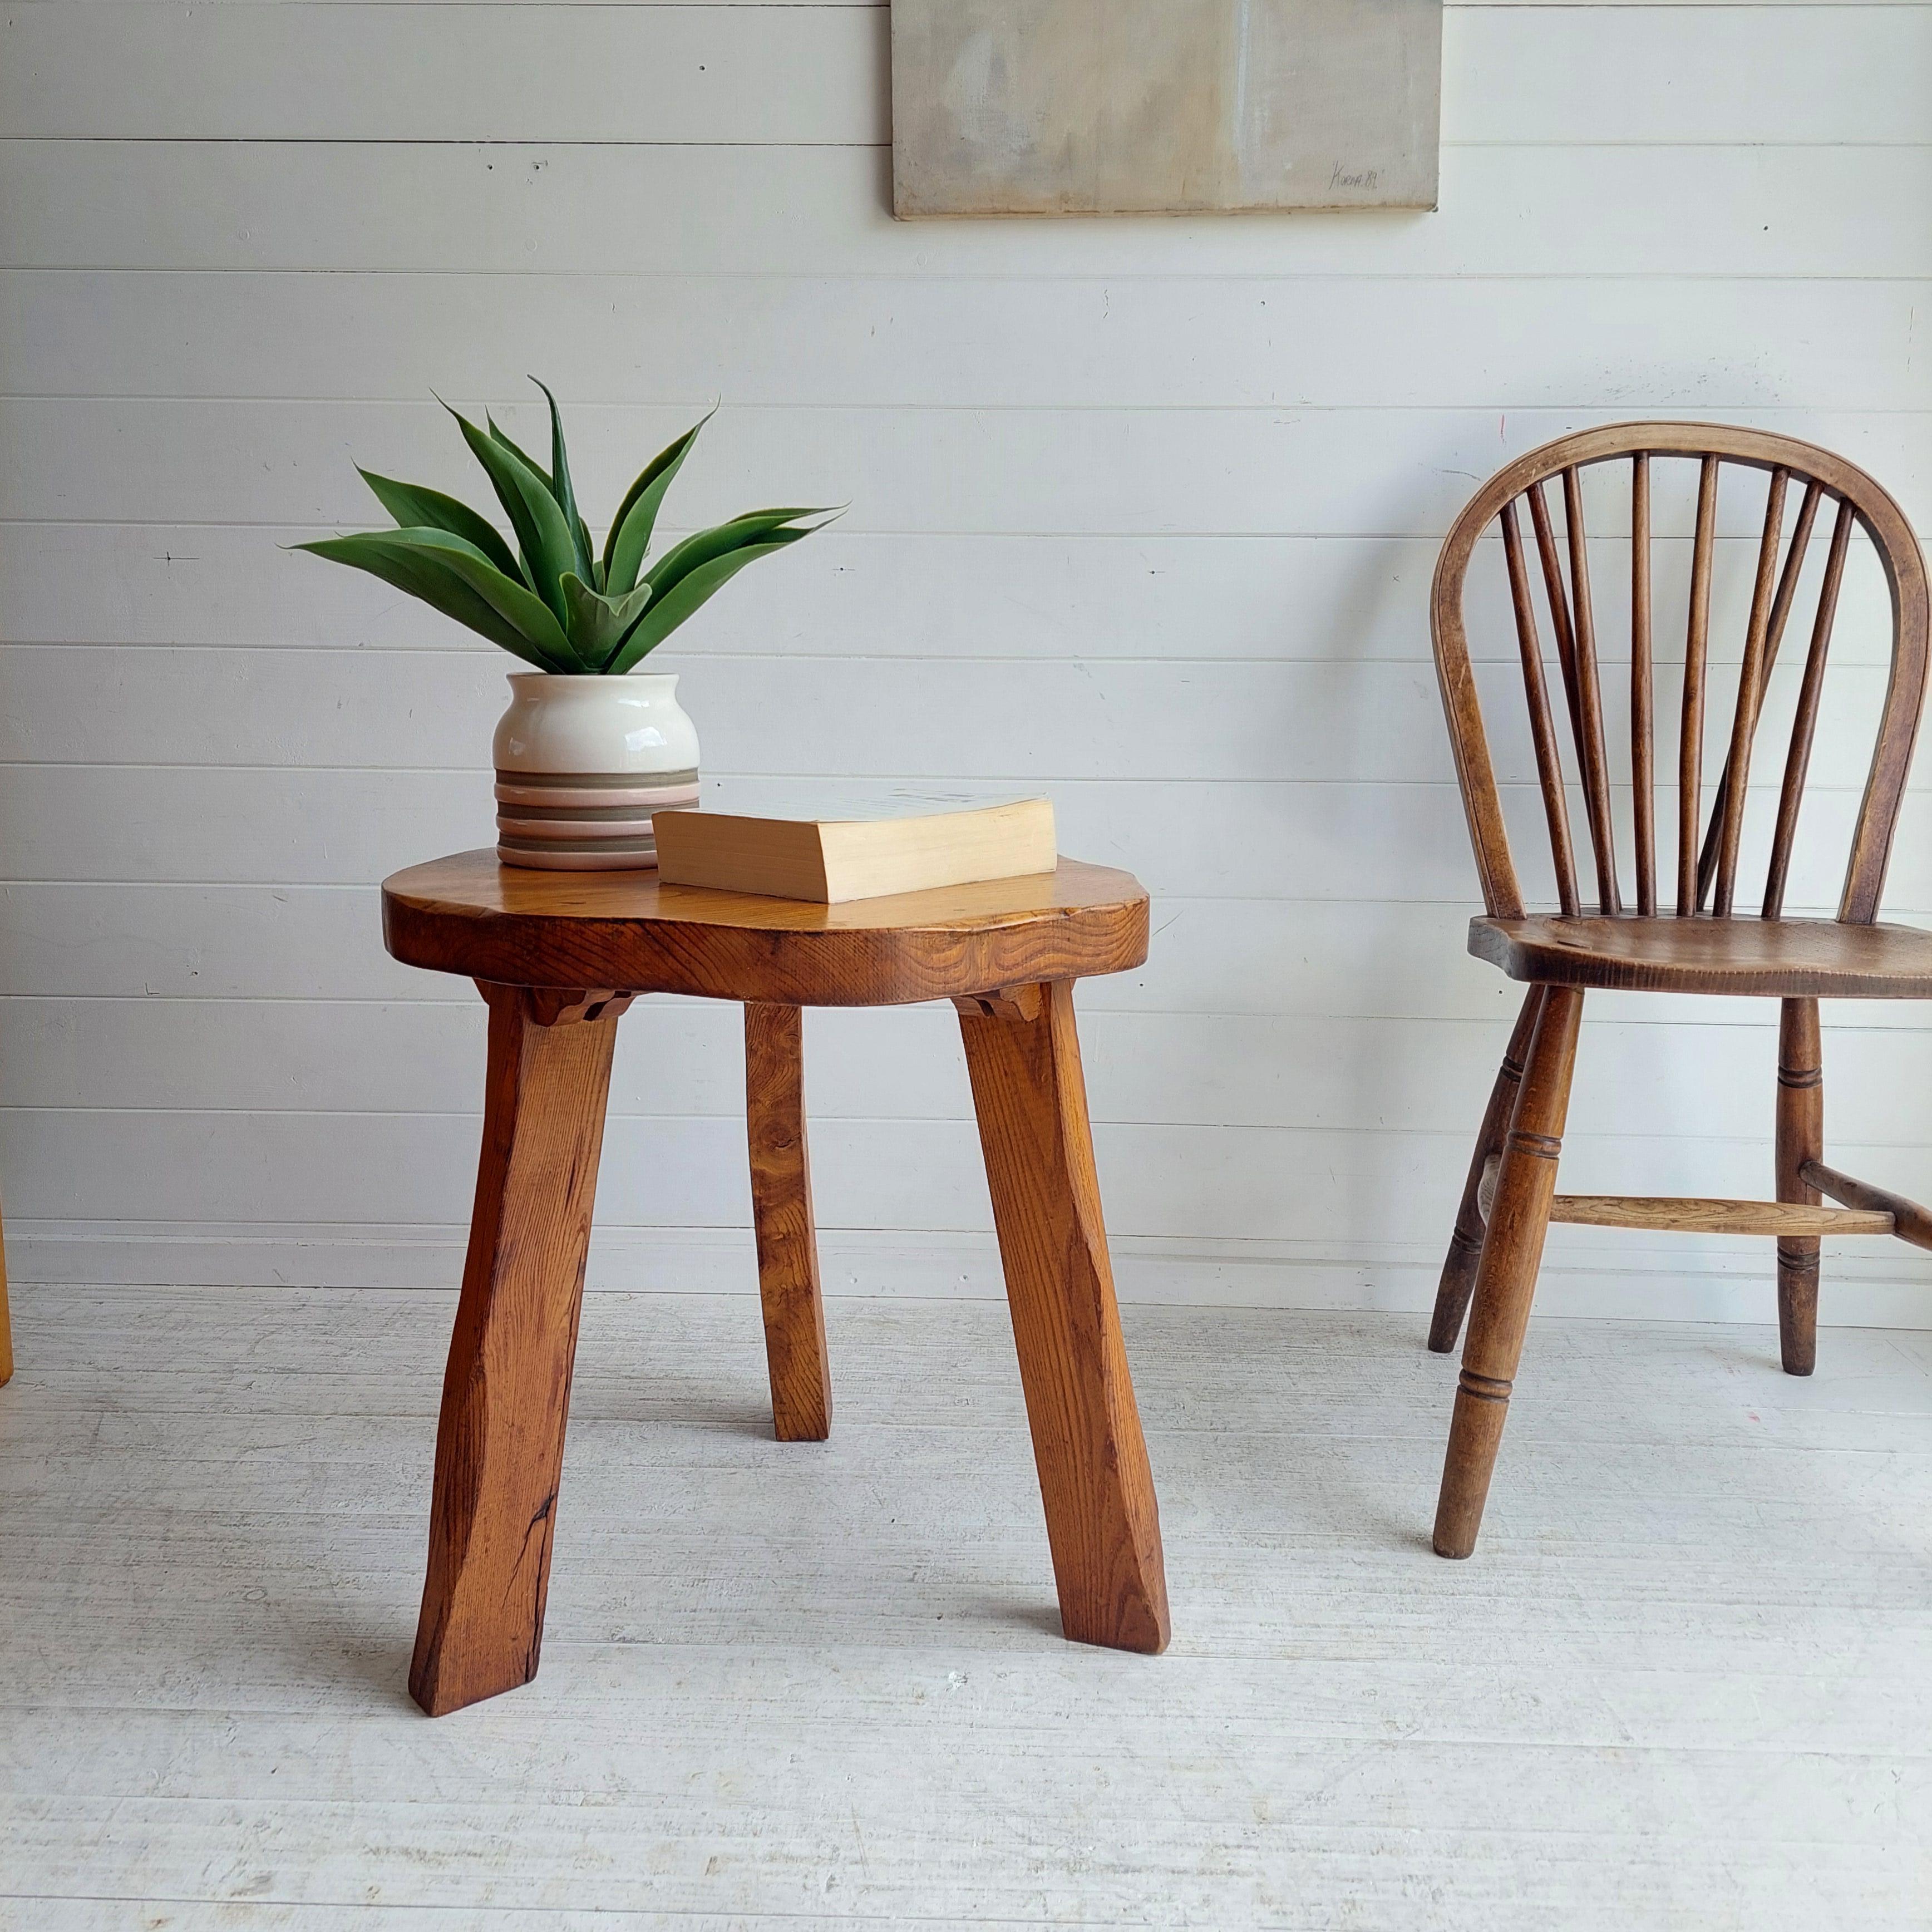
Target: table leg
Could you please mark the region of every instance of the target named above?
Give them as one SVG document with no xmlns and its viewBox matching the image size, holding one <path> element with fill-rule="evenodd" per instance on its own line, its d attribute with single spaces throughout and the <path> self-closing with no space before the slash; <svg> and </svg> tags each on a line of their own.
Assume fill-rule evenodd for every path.
<svg viewBox="0 0 1932 1932">
<path fill-rule="evenodd" d="M 748 1135 L 757 1250 L 776 1434 L 780 1441 L 823 1441 L 830 1432 L 831 1389 L 812 1198 L 802 1081 L 801 1010 L 795 1006 L 748 1003 L 745 1007 Z"/>
<path fill-rule="evenodd" d="M 1166 1647 L 1169 1621 L 1156 1498 L 1124 1347 L 1102 1216 L 1070 982 L 1057 982 L 957 1002 L 1008 1292 L 1066 1636 L 1071 1640 L 1152 1654 Z"/>
<path fill-rule="evenodd" d="M 538 1666 L 572 1366 L 616 1022 L 628 994 L 482 986 L 490 1012 L 483 1140 L 470 1243 L 446 1373 L 436 1446 L 428 1573 L 410 1682 L 412 1696 L 430 1715 L 440 1715 L 530 1682 Z"/>
</svg>

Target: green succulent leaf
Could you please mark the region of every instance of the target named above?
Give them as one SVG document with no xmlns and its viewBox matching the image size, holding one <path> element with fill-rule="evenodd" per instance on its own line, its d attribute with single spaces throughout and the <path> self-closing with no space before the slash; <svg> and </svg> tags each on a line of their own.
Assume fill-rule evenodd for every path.
<svg viewBox="0 0 1932 1932">
<path fill-rule="evenodd" d="M 716 409 L 658 454 L 633 482 L 610 525 L 602 560 L 605 591 L 612 596 L 627 592 L 635 584 L 654 530 L 656 521 L 665 494 L 700 434 Z"/>
<path fill-rule="evenodd" d="M 578 512 L 569 472 L 565 440 L 556 400 L 548 386 L 533 376 L 530 379 L 544 393 L 549 406 L 552 436 L 552 461 L 549 478 L 550 492 L 563 514 L 572 538 L 578 576 L 584 584 L 595 590 L 598 587 L 588 532 Z"/>
<path fill-rule="evenodd" d="M 566 616 L 560 585 L 562 575 L 576 566 L 575 548 L 565 517 L 543 475 L 528 460 L 451 410 L 472 453 L 484 469 L 516 533 L 530 584 L 561 624 Z"/>
<path fill-rule="evenodd" d="M 742 568 L 812 533 L 811 529 L 784 530 L 762 542 L 753 542 L 700 563 L 682 574 L 672 588 L 652 600 L 619 653 L 605 668 L 614 675 L 627 672 L 686 620 Z"/>
<path fill-rule="evenodd" d="M 808 535 L 822 524 L 794 530 L 786 528 L 802 518 L 822 517 L 829 521 L 841 512 L 820 508 L 791 507 L 748 512 L 686 538 L 660 558 L 645 577 L 660 602 L 686 576 L 710 562 L 781 533 L 788 540 Z"/>
<path fill-rule="evenodd" d="M 486 423 L 490 437 L 505 450 L 520 460 L 543 481 L 547 489 L 550 486 L 551 477 L 532 455 L 521 447 L 495 423 L 493 416 L 486 410 Z"/>
<path fill-rule="evenodd" d="M 572 572 L 562 580 L 568 614 L 567 632 L 574 652 L 587 671 L 603 671 L 622 646 L 652 599 L 651 586 L 642 584 L 622 598 L 613 599 L 595 592 Z"/>
<path fill-rule="evenodd" d="M 545 604 L 519 580 L 503 573 L 479 548 L 440 528 L 421 527 L 350 535 L 307 542 L 293 547 L 370 573 L 422 601 L 542 670 L 558 671 L 577 668 L 564 633 Z"/>
<path fill-rule="evenodd" d="M 468 541 L 506 575 L 514 578 L 519 574 L 515 556 L 496 529 L 466 504 L 430 488 L 388 478 L 358 467 L 358 472 L 399 528 L 435 528 Z"/>
</svg>

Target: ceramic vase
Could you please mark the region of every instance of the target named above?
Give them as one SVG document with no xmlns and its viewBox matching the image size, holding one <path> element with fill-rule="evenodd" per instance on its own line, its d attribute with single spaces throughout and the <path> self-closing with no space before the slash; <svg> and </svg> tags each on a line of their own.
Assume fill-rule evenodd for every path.
<svg viewBox="0 0 1932 1932">
<path fill-rule="evenodd" d="M 499 859 L 506 865 L 544 869 L 595 871 L 656 868 L 651 814 L 658 810 L 695 808 L 699 794 L 698 736 L 693 723 L 676 702 L 675 674 L 650 674 L 606 676 L 520 673 L 508 676 L 513 698 L 494 736 Z"/>
</svg>

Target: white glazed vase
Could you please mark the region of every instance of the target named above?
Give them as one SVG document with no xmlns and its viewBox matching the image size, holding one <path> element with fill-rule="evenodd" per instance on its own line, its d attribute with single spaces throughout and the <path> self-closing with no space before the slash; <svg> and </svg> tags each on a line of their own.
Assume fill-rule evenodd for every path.
<svg viewBox="0 0 1932 1932">
<path fill-rule="evenodd" d="M 652 812 L 697 806 L 700 747 L 694 724 L 676 700 L 676 674 L 636 673 L 617 676 L 526 673 L 508 675 L 513 698 L 494 736 L 499 859 L 507 865 L 545 869 L 592 871 L 656 868 Z"/>
</svg>

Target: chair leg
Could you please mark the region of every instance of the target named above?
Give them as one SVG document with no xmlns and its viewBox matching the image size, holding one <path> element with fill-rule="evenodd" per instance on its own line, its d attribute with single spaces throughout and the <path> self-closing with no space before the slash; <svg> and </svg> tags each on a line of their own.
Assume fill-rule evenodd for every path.
<svg viewBox="0 0 1932 1932">
<path fill-rule="evenodd" d="M 1506 1138 L 1476 1282 L 1434 1529 L 1434 1548 L 1444 1557 L 1466 1558 L 1474 1547 L 1526 1334 L 1554 1193 L 1582 1004 L 1580 989 L 1551 986 L 1541 1004 L 1512 1122 Z"/>
<path fill-rule="evenodd" d="M 759 1277 L 776 1434 L 779 1441 L 823 1441 L 829 1437 L 832 1402 L 822 1296 L 816 1246 L 803 1096 L 801 1010 L 796 1006 L 748 1003 L 745 1008 L 748 1135 Z"/>
<path fill-rule="evenodd" d="M 1823 1156 L 1822 1071 L 1818 1009 L 1815 998 L 1786 998 L 1781 1002 L 1775 1154 L 1777 1199 L 1816 1206 L 1822 1197 L 1801 1179 L 1799 1169 L 1806 1160 L 1822 1162 Z M 1778 1306 L 1781 1359 L 1786 1373 L 1809 1376 L 1815 1367 L 1820 1242 L 1816 1237 L 1781 1239 L 1777 1244 Z"/>
<path fill-rule="evenodd" d="M 484 986 L 490 1017 L 483 1138 L 470 1244 L 445 1381 L 436 1444 L 428 1565 L 409 1687 L 417 1702 L 434 1717 L 528 1682 L 537 1670 L 578 1327 L 616 1026 L 628 996 L 560 994 L 512 986 Z"/>
<path fill-rule="evenodd" d="M 1105 1235 L 1070 982 L 1057 982 L 958 1004 L 1060 1600 L 1063 1634 L 1070 1640 L 1157 1654 L 1168 1642 L 1169 1618 L 1156 1497 L 1124 1346 Z"/>
<path fill-rule="evenodd" d="M 1484 1116 L 1437 1292 L 1427 1345 L 1431 1352 L 1447 1354 L 1455 1348 L 1474 1287 L 1484 1244 L 1485 1226 L 1478 1198 L 1486 1162 L 1500 1153 L 1513 1112 L 1544 988 L 1533 985 L 1527 990 Z"/>
</svg>

